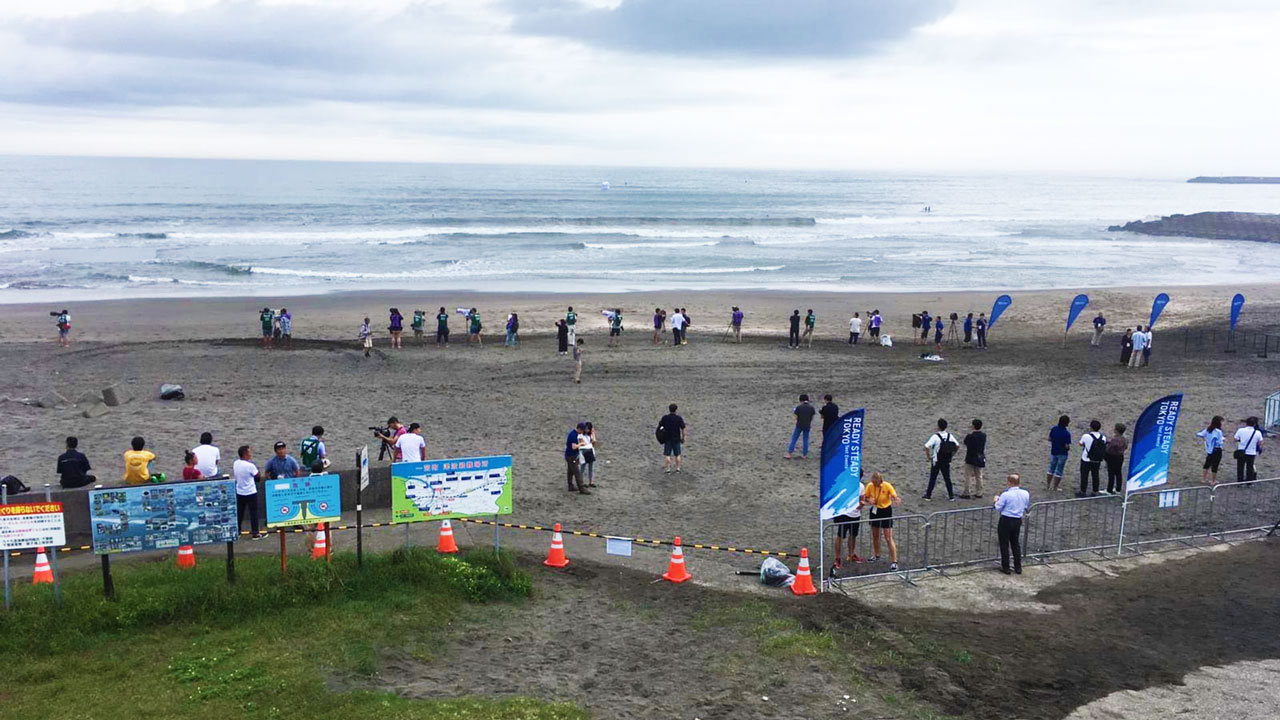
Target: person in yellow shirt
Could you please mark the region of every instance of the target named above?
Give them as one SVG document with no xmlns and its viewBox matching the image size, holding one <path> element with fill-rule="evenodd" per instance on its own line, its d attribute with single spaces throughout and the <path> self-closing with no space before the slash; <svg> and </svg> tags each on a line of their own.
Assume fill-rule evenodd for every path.
<svg viewBox="0 0 1280 720">
<path fill-rule="evenodd" d="M 875 562 L 880 559 L 881 536 L 883 536 L 889 552 L 891 572 L 898 569 L 896 544 L 893 537 L 893 506 L 901 503 L 901 499 L 892 484 L 886 482 L 881 472 L 874 472 L 870 484 L 866 486 L 862 499 L 865 504 L 870 506 L 870 522 L 873 545 L 873 556 L 870 561 Z"/>
<path fill-rule="evenodd" d="M 150 480 L 151 476 L 149 465 L 156 457 L 152 452 L 144 450 L 145 444 L 144 438 L 137 436 L 132 439 L 131 444 L 132 450 L 124 452 L 125 471 L 123 477 L 124 483 L 132 485 L 145 484 Z"/>
</svg>

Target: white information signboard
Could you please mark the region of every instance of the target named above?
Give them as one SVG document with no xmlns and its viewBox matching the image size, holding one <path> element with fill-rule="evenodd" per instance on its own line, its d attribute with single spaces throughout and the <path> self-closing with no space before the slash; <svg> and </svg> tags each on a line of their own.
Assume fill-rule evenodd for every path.
<svg viewBox="0 0 1280 720">
<path fill-rule="evenodd" d="M 40 547 L 58 547 L 66 544 L 65 525 L 62 502 L 36 502 L 30 503 L 0 505 L 0 550 L 6 551 Z"/>
</svg>

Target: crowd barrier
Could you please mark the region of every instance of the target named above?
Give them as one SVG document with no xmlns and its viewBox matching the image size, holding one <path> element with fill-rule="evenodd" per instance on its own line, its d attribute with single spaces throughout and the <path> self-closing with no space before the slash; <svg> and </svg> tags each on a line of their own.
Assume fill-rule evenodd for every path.
<svg viewBox="0 0 1280 720">
<path fill-rule="evenodd" d="M 1246 533 L 1268 533 L 1280 523 L 1280 477 L 1249 482 L 1172 488 L 1167 487 L 1130 493 L 1127 500 L 1118 495 L 1033 502 L 1024 516 L 1022 546 L 1024 563 L 1088 554 L 1109 557 L 1178 545 L 1194 547 L 1207 542 L 1218 542 Z M 907 583 L 920 574 L 999 561 L 996 527 L 999 515 L 989 506 L 895 517 L 895 536 L 899 549 L 899 569 L 888 571 L 887 562 L 847 564 L 835 571 L 828 560 L 821 579 L 824 588 L 837 588 L 846 583 L 897 578 Z M 870 553 L 869 520 L 861 520 L 856 552 L 866 558 Z M 831 523 L 824 528 L 823 554 L 830 559 L 837 525 Z"/>
<path fill-rule="evenodd" d="M 1265 359 L 1273 352 L 1280 352 L 1280 335 L 1241 330 L 1195 329 L 1182 330 L 1183 338 L 1183 355 L 1187 356 L 1207 350 L 1221 350 L 1226 353 L 1249 353 Z"/>
</svg>

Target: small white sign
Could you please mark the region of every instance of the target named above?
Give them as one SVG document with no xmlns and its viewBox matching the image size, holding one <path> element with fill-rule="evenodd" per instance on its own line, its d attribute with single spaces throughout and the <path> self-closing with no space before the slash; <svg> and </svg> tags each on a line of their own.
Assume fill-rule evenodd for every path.
<svg viewBox="0 0 1280 720">
<path fill-rule="evenodd" d="M 615 555 L 627 557 L 631 557 L 633 553 L 633 549 L 632 540 L 628 538 L 610 537 L 606 537 L 606 553 L 610 555 Z"/>
<path fill-rule="evenodd" d="M 50 548 L 66 545 L 65 525 L 62 502 L 36 502 L 19 504 L 0 505 L 0 549 L 5 551 L 41 547 Z"/>
<path fill-rule="evenodd" d="M 368 488 L 370 483 L 369 476 L 369 456 L 368 445 L 362 447 L 358 453 L 359 465 L 359 486 L 362 491 Z"/>
<path fill-rule="evenodd" d="M 1169 490 L 1167 491 L 1161 491 L 1158 495 L 1158 508 L 1171 508 L 1179 506 L 1180 502 L 1180 490 Z"/>
</svg>

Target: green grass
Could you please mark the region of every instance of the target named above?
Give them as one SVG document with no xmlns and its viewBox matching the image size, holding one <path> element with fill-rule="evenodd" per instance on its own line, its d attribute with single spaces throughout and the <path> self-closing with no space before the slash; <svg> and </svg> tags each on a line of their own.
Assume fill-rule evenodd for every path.
<svg viewBox="0 0 1280 720">
<path fill-rule="evenodd" d="M 441 630 L 465 604 L 520 601 L 532 593 L 529 577 L 514 568 L 509 557 L 480 552 L 456 559 L 422 549 L 367 556 L 363 572 L 356 569 L 353 556 L 338 555 L 331 566 L 295 558 L 283 579 L 274 556 L 238 557 L 237 584 L 227 585 L 223 563 L 205 558 L 196 570 L 182 573 L 166 563 L 119 564 L 115 574 L 117 602 L 102 600 L 100 576 L 93 572 L 65 577 L 62 606 L 55 605 L 48 587 L 18 587 L 13 613 L 0 613 L 0 657 L 5 658 L 6 681 L 0 688 L 0 718 L 168 718 L 198 716 L 312 719 L 323 715 L 361 720 L 460 718 L 527 720 L 575 720 L 588 715 L 573 705 L 520 698 L 409 699 L 369 690 L 384 653 L 393 647 L 411 657 L 430 659 L 440 652 Z"/>
</svg>

